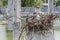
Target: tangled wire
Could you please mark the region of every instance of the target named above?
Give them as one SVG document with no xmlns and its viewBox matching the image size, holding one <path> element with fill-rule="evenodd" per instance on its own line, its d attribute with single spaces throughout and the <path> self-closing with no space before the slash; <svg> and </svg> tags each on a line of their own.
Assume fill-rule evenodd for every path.
<svg viewBox="0 0 60 40">
<path fill-rule="evenodd" d="M 39 14 L 40 18 L 39 16 L 39 20 L 35 18 L 37 17 L 36 16 L 30 17 L 29 16 L 26 20 L 26 25 L 28 30 L 31 31 L 35 31 L 33 32 L 39 31 L 48 30 L 53 28 L 53 21 L 56 17 L 57 19 L 57 16 L 52 14 L 47 14 L 45 15 Z"/>
</svg>

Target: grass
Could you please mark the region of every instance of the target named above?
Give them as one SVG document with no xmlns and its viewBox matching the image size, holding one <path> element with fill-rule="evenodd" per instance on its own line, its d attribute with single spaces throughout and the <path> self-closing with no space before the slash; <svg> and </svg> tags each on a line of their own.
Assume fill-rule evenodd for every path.
<svg viewBox="0 0 60 40">
<path fill-rule="evenodd" d="M 13 40 L 12 32 L 9 32 L 8 30 L 7 35 L 7 40 Z"/>
<path fill-rule="evenodd" d="M 7 27 L 8 28 L 6 25 L 6 30 L 7 36 L 7 40 L 13 40 L 13 32 L 12 31 L 8 31 Z"/>
<path fill-rule="evenodd" d="M 8 31 L 8 29 L 7 25 L 4 25 L 5 29 L 6 29 L 6 33 L 7 35 L 6 36 L 7 40 L 13 40 L 13 32 L 12 31 Z"/>
<path fill-rule="evenodd" d="M 60 31 L 60 26 L 57 26 L 55 27 L 54 28 L 55 31 Z"/>
</svg>

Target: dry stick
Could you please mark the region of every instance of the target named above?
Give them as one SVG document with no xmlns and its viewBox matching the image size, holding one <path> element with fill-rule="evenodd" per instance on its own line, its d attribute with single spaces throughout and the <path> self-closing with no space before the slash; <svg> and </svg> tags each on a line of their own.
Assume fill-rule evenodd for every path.
<svg viewBox="0 0 60 40">
<path fill-rule="evenodd" d="M 27 26 L 23 27 L 19 36 L 18 40 L 20 40 L 22 34 L 24 29 L 27 28 L 25 27 Z M 31 18 L 30 16 L 29 18 Z M 19 19 L 20 19 L 20 18 L 19 17 Z"/>
<path fill-rule="evenodd" d="M 25 27 L 27 26 L 23 27 L 19 36 L 18 40 L 20 40 L 22 34 L 24 29 L 27 28 Z"/>
</svg>

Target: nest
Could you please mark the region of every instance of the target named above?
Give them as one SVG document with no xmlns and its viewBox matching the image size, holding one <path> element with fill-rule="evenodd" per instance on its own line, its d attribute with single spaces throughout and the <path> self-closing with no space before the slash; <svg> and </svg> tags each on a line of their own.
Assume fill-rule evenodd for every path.
<svg viewBox="0 0 60 40">
<path fill-rule="evenodd" d="M 28 31 L 36 31 L 34 32 L 38 31 L 49 30 L 53 28 L 53 21 L 56 17 L 56 15 L 48 14 L 45 15 L 39 14 L 40 18 L 39 16 L 39 20 L 35 18 L 37 17 L 36 16 L 28 17 L 26 20 L 26 24 Z"/>
</svg>

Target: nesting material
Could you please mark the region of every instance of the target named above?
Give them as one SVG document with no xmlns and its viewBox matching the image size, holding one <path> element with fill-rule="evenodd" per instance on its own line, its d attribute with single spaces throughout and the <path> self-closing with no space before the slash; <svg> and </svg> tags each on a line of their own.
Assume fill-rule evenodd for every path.
<svg viewBox="0 0 60 40">
<path fill-rule="evenodd" d="M 38 19 L 40 20 L 36 19 L 36 16 L 30 17 L 29 16 L 26 20 L 26 24 L 28 31 L 35 31 L 33 32 L 40 31 L 49 30 L 53 28 L 53 21 L 56 17 L 57 19 L 57 16 L 52 14 L 48 14 L 44 15 L 43 14 L 39 14 L 40 18 Z"/>
</svg>

